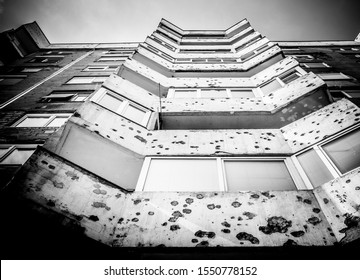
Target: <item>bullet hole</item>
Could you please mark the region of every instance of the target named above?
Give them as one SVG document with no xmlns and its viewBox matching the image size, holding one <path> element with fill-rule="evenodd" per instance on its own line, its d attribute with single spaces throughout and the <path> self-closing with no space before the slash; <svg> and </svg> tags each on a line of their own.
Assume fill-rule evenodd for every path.
<svg viewBox="0 0 360 280">
<path fill-rule="evenodd" d="M 124 220 L 124 218 L 121 218 L 118 220 L 118 224 L 121 224 Z"/>
<path fill-rule="evenodd" d="M 318 208 L 313 208 L 313 212 L 315 213 L 319 213 L 321 210 Z"/>
<path fill-rule="evenodd" d="M 311 204 L 312 202 L 312 201 L 308 199 L 304 199 L 303 202 L 307 204 Z"/>
<path fill-rule="evenodd" d="M 275 197 L 275 195 L 269 195 L 271 194 L 267 191 L 268 192 L 261 192 L 262 195 L 270 199 L 271 198 Z"/>
<path fill-rule="evenodd" d="M 201 241 L 200 243 L 195 246 L 196 247 L 209 247 L 209 242 L 207 241 Z"/>
<path fill-rule="evenodd" d="M 191 198 L 187 198 L 185 201 L 186 203 L 190 205 L 191 204 L 195 201 Z"/>
<path fill-rule="evenodd" d="M 172 201 L 170 204 L 173 206 L 177 206 L 178 204 L 178 202 L 176 201 Z"/>
<path fill-rule="evenodd" d="M 204 197 L 204 195 L 202 194 L 198 194 L 196 195 L 197 199 L 203 199 Z"/>
<path fill-rule="evenodd" d="M 167 225 L 167 222 L 164 222 L 164 223 L 160 225 L 165 226 Z"/>
<path fill-rule="evenodd" d="M 251 198 L 258 199 L 260 196 L 257 194 L 253 194 L 249 197 Z"/>
<path fill-rule="evenodd" d="M 208 207 L 207 208 L 211 210 L 215 209 L 215 205 L 214 204 L 210 204 L 206 206 Z"/>
<path fill-rule="evenodd" d="M 186 214 L 189 214 L 193 211 L 190 209 L 183 209 L 183 211 L 182 212 Z"/>
<path fill-rule="evenodd" d="M 210 232 L 199 230 L 194 234 L 197 237 L 202 238 L 207 237 L 212 239 L 215 238 L 216 234 L 213 232 L 208 231 Z"/>
<path fill-rule="evenodd" d="M 52 182 L 55 188 L 63 189 L 64 188 L 64 184 L 65 183 L 61 182 L 54 181 Z"/>
<path fill-rule="evenodd" d="M 323 200 L 325 204 L 328 204 L 329 203 L 329 199 L 325 198 Z"/>
<path fill-rule="evenodd" d="M 346 183 L 350 183 L 351 181 L 349 178 L 347 181 L 346 179 Z M 49 165 L 49 167 L 50 167 L 50 166 Z"/>
<path fill-rule="evenodd" d="M 149 215 L 151 216 L 155 214 L 154 213 L 153 211 L 149 211 L 148 214 Z"/>
<path fill-rule="evenodd" d="M 134 218 L 130 221 L 134 222 L 138 222 L 140 220 L 138 218 Z"/>
<path fill-rule="evenodd" d="M 221 225 L 223 225 L 225 227 L 231 227 L 231 225 L 226 221 L 222 222 Z"/>
<path fill-rule="evenodd" d="M 55 205 L 54 201 L 50 200 L 49 200 L 46 205 L 50 207 L 54 207 Z"/>
<path fill-rule="evenodd" d="M 168 222 L 169 220 L 169 222 L 173 222 L 177 221 L 177 219 L 184 216 L 180 211 L 174 211 L 172 214 L 173 217 L 169 218 Z"/>
<path fill-rule="evenodd" d="M 222 229 L 221 231 L 227 234 L 229 234 L 231 231 L 228 229 Z"/>
<path fill-rule="evenodd" d="M 147 140 L 144 138 L 138 135 L 137 135 L 133 137 L 137 139 L 141 142 L 146 143 L 147 143 Z"/>
<path fill-rule="evenodd" d="M 94 222 L 99 221 L 99 218 L 97 216 L 93 215 L 91 215 L 90 217 L 89 215 L 89 220 L 94 221 Z"/>
<path fill-rule="evenodd" d="M 96 189 L 92 191 L 96 194 L 99 194 L 104 195 L 108 193 L 104 190 Z"/>
<path fill-rule="evenodd" d="M 287 232 L 288 228 L 292 226 L 292 221 L 289 221 L 284 218 L 280 216 L 272 216 L 274 217 L 270 217 L 267 221 L 267 226 L 260 226 L 259 229 L 261 231 L 265 234 L 279 233 L 283 233 Z"/>
<path fill-rule="evenodd" d="M 50 168 L 48 169 L 52 169 L 52 170 L 56 168 L 54 167 L 56 166 L 52 165 L 47 166 Z"/>
<path fill-rule="evenodd" d="M 241 206 L 241 203 L 237 202 L 238 201 L 234 201 L 234 203 L 233 201 L 231 205 L 235 208 L 237 208 Z"/>
<path fill-rule="evenodd" d="M 180 227 L 179 225 L 171 225 L 170 228 L 171 231 L 175 231 L 181 228 Z"/>
<path fill-rule="evenodd" d="M 48 162 L 47 162 L 43 160 L 42 159 L 41 163 L 47 165 L 48 165 Z"/>
<path fill-rule="evenodd" d="M 322 221 L 317 217 L 312 217 L 308 219 L 308 222 L 312 224 L 312 225 L 316 225 L 320 223 Z"/>
<path fill-rule="evenodd" d="M 79 178 L 76 173 L 71 171 L 67 171 L 65 174 L 69 177 L 72 179 L 70 180 L 79 180 Z"/>
<path fill-rule="evenodd" d="M 241 240 L 245 240 L 251 242 L 253 244 L 259 244 L 259 239 L 248 233 L 244 232 L 241 232 L 236 235 L 236 237 L 237 239 L 243 241 Z"/>
<path fill-rule="evenodd" d="M 104 208 L 109 211 L 111 208 L 106 205 L 105 203 L 99 202 L 93 202 L 92 206 L 96 208 Z"/>
<path fill-rule="evenodd" d="M 191 242 L 194 243 L 198 243 L 198 239 L 192 239 Z"/>
<path fill-rule="evenodd" d="M 306 233 L 303 231 L 293 231 L 295 232 L 290 232 L 291 235 L 295 237 L 300 237 L 304 235 Z"/>
<path fill-rule="evenodd" d="M 117 132 L 117 130 L 113 128 L 111 129 L 115 132 Z"/>
<path fill-rule="evenodd" d="M 288 246 L 297 246 L 298 245 L 294 240 L 289 239 L 282 245 L 287 247 Z"/>
<path fill-rule="evenodd" d="M 249 221 L 250 220 L 253 219 L 255 216 L 256 218 L 256 214 L 249 212 L 244 212 L 243 215 L 247 217 Z"/>
<path fill-rule="evenodd" d="M 134 205 L 140 204 L 138 203 L 141 203 L 141 200 L 139 199 L 135 200 L 134 200 L 133 204 L 134 202 Z"/>
<path fill-rule="evenodd" d="M 302 202 L 303 200 L 304 199 L 300 196 L 296 196 L 298 202 Z"/>
</svg>

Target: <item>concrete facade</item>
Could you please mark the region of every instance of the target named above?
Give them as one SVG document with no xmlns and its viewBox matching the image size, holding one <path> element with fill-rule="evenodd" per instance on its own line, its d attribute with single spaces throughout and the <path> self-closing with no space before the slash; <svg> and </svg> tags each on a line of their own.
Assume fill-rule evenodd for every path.
<svg viewBox="0 0 360 280">
<path fill-rule="evenodd" d="M 292 253 L 341 252 L 359 245 L 360 229 L 360 101 L 360 43 L 356 41 L 326 42 L 272 42 L 253 29 L 246 19 L 223 31 L 184 30 L 163 19 L 156 30 L 143 43 L 95 44 L 45 44 L 44 36 L 35 23 L 30 33 L 38 47 L 23 57 L 3 62 L 0 78 L 1 102 L 0 144 L 1 151 L 0 166 L 3 212 L 16 203 L 20 207 L 3 217 L 11 229 L 5 237 L 13 242 L 21 236 L 21 227 L 15 217 L 22 215 L 27 218 L 26 226 L 36 225 L 30 236 L 36 240 L 36 245 L 26 245 L 31 249 L 38 247 L 49 254 L 47 246 L 56 237 L 57 250 L 69 248 L 91 248 L 112 257 L 124 252 L 133 256 L 149 253 L 204 254 L 205 246 L 213 254 L 221 253 L 233 257 L 249 254 L 255 258 L 289 255 L 296 258 Z M 12 85 L 7 79 L 21 79 Z"/>
</svg>

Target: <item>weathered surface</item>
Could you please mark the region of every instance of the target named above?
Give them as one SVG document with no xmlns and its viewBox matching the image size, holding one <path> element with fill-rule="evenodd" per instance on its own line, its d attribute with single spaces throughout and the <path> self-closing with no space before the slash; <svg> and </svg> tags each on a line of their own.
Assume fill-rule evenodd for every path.
<svg viewBox="0 0 360 280">
<path fill-rule="evenodd" d="M 283 246 L 291 238 L 297 245 L 310 246 L 319 246 L 332 245 L 339 241 L 345 243 L 358 238 L 358 197 L 359 170 L 350 173 L 345 177 L 323 186 L 315 191 L 288 191 L 224 193 L 226 192 L 210 193 L 142 192 L 126 193 L 84 171 L 48 154 L 44 149 L 39 149 L 36 153 L 25 165 L 22 171 L 24 175 L 17 183 L 21 196 L 78 221 L 85 230 L 85 235 L 112 246 L 180 246 L 184 247 L 205 246 Z M 344 197 L 345 190 L 338 190 L 344 183 L 348 185 L 345 192 L 353 198 L 341 202 L 339 196 Z M 340 203 L 343 214 L 339 213 L 339 207 L 334 205 Z M 332 203 L 325 203 L 323 198 L 327 198 Z M 325 192 L 327 186 L 332 189 Z M 344 234 L 333 234 L 337 231 Z M 336 214 L 342 215 L 339 219 Z M 350 237 L 344 239 L 344 235 Z"/>
</svg>

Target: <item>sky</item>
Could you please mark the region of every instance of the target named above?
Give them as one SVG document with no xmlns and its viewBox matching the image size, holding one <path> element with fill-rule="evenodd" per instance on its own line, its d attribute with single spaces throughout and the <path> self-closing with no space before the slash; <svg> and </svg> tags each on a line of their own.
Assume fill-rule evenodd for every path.
<svg viewBox="0 0 360 280">
<path fill-rule="evenodd" d="M 254 29 L 271 40 L 276 41 L 321 40 L 354 40 L 360 31 L 360 0 L 0 0 L 0 31 L 16 28 L 25 23 L 37 21 L 43 31 L 51 43 L 82 43 L 89 42 L 93 43 L 108 42 L 141 42 L 156 29 L 162 17 L 185 30 L 198 29 L 224 30 L 245 18 L 249 20 Z"/>
</svg>

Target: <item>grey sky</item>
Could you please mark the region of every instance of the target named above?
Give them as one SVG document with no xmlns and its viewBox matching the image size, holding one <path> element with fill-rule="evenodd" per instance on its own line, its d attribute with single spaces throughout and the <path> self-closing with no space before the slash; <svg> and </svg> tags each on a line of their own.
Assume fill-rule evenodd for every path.
<svg viewBox="0 0 360 280">
<path fill-rule="evenodd" d="M 18 27 L 22 24 L 36 20 L 48 38 L 52 43 L 81 42 L 137 42 L 142 41 L 155 30 L 161 18 L 165 18 L 183 29 L 226 29 L 246 17 L 255 29 L 272 40 L 354 40 L 360 30 L 360 0 L 197 0 L 76 0 L 0 0 L 0 31 Z"/>
</svg>

